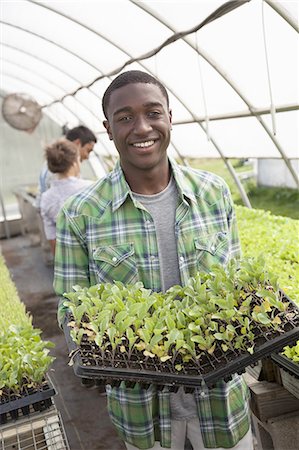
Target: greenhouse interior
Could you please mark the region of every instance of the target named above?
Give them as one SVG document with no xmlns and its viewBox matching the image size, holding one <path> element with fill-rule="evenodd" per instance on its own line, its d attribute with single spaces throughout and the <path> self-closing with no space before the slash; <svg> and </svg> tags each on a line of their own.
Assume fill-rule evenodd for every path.
<svg viewBox="0 0 299 450">
<path fill-rule="evenodd" d="M 299 0 L 60 0 L 0 0 L 1 52 L 0 103 L 0 445 L 2 450 L 111 450 L 172 448 L 178 450 L 231 449 L 242 450 L 299 450 L 299 40 Z"/>
</svg>

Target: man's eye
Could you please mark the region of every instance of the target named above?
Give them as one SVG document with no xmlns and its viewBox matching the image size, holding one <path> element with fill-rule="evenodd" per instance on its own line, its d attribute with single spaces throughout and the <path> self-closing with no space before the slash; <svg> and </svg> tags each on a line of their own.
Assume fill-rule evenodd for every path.
<svg viewBox="0 0 299 450">
<path fill-rule="evenodd" d="M 118 120 L 122 122 L 126 122 L 130 120 L 131 118 L 131 116 L 123 116 L 118 119 Z"/>
<path fill-rule="evenodd" d="M 149 113 L 148 111 L 148 116 L 152 118 L 156 118 L 160 116 L 162 114 L 158 111 L 150 111 Z"/>
</svg>

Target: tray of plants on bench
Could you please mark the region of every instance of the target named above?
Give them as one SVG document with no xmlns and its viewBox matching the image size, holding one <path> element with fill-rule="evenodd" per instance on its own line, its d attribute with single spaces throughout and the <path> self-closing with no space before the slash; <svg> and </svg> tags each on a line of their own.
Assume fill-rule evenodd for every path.
<svg viewBox="0 0 299 450">
<path fill-rule="evenodd" d="M 41 412 L 52 406 L 52 397 L 57 393 L 48 378 L 44 378 L 40 383 L 28 383 L 24 380 L 20 389 L 16 390 L 8 389 L 6 388 L 2 389 L 0 399 L 0 424 L 3 424 L 12 419 L 15 420 L 21 417 L 26 416 L 37 411 Z"/>
<path fill-rule="evenodd" d="M 49 354 L 54 344 L 41 338 L 42 331 L 32 325 L 32 316 L 27 312 L 24 304 L 20 299 L 18 293 L 3 259 L 0 255 L 0 341 L 0 425 L 27 415 L 36 411 L 41 411 L 52 406 L 52 396 L 56 393 L 47 376 L 50 366 L 55 358 Z"/>
<path fill-rule="evenodd" d="M 41 330 L 32 327 L 30 316 L 23 318 L 20 314 L 20 323 L 17 325 L 10 325 L 0 333 L 0 424 L 3 424 L 10 420 L 14 420 L 32 413 L 36 411 L 42 411 L 48 408 L 52 405 L 52 398 L 56 392 L 46 374 L 54 358 L 49 355 L 50 348 L 53 347 L 53 343 L 41 340 Z M 17 321 L 16 309 L 11 308 L 12 317 Z"/>
<path fill-rule="evenodd" d="M 94 285 L 88 288 L 74 287 L 74 291 L 63 295 L 68 299 L 63 304 L 68 308 L 67 319 L 63 327 L 70 353 L 70 362 L 77 376 L 100 379 L 115 386 L 124 380 L 129 387 L 138 382 L 147 387 L 149 383 L 176 388 L 182 385 L 191 390 L 204 382 L 209 386 L 222 379 L 229 380 L 234 373 L 243 373 L 246 367 L 271 354 L 281 351 L 286 345 L 294 343 L 299 339 L 299 309 L 279 288 L 275 278 L 267 272 L 262 258 L 249 258 L 238 262 L 232 261 L 225 267 L 214 265 L 210 273 L 199 273 L 184 286 L 174 286 L 164 293 L 157 293 L 143 287 L 141 282 L 127 286 L 119 282 Z"/>
<path fill-rule="evenodd" d="M 288 372 L 291 375 L 299 379 L 299 341 L 293 346 L 289 346 L 284 349 L 282 353 L 278 354 L 271 355 L 271 359 L 281 368 Z"/>
</svg>

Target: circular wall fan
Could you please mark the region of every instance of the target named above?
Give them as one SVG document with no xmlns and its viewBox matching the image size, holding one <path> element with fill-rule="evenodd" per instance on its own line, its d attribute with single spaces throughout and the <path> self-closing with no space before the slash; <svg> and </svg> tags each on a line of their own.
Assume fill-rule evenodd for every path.
<svg viewBox="0 0 299 450">
<path fill-rule="evenodd" d="M 2 113 L 5 120 L 14 128 L 20 130 L 29 131 L 33 131 L 38 124 L 42 116 L 41 106 L 32 98 L 29 95 L 21 93 L 13 93 L 15 94 L 10 94 L 5 97 L 2 104 Z"/>
</svg>

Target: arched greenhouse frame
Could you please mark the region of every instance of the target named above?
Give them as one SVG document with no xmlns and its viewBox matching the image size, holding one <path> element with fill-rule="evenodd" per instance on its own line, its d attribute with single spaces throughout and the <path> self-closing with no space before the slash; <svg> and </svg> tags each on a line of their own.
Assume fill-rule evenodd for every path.
<svg viewBox="0 0 299 450">
<path fill-rule="evenodd" d="M 45 146 L 64 136 L 67 130 L 80 125 L 90 128 L 98 139 L 93 151 L 81 167 L 81 176 L 95 182 L 111 172 L 118 158 L 118 154 L 103 125 L 102 97 L 110 82 L 126 70 L 142 70 L 159 79 L 168 91 L 173 120 L 169 155 L 182 165 L 215 173 L 224 178 L 230 188 L 235 205 L 243 258 L 256 258 L 272 274 L 291 303 L 299 306 L 299 131 L 299 43 L 298 0 L 162 0 L 156 1 L 134 0 L 64 0 L 60 1 L 34 0 L 0 0 L 0 101 L 2 113 L 0 117 L 0 283 L 9 286 L 0 296 L 0 326 L 12 336 L 16 326 L 41 329 L 41 341 L 53 341 L 57 347 L 49 353 L 57 359 L 45 362 L 51 383 L 42 395 L 26 414 L 18 405 L 13 411 L 0 402 L 0 435 L 5 443 L 22 442 L 28 432 L 34 449 L 39 448 L 36 440 L 39 432 L 49 449 L 125 449 L 124 444 L 117 435 L 107 415 L 103 383 L 93 384 L 94 391 L 81 386 L 69 367 L 64 336 L 56 323 L 57 298 L 53 290 L 53 261 L 36 201 L 40 171 L 45 161 Z M 257 359 L 246 372 L 258 383 L 262 380 L 275 384 L 292 396 L 284 413 L 292 415 L 299 424 L 299 387 L 294 389 L 299 383 L 299 350 L 294 350 L 299 330 L 294 312 L 294 337 L 284 349 L 284 356 L 276 350 L 267 360 Z M 255 450 L 263 450 L 261 429 L 271 437 L 274 447 L 280 438 L 254 410 Z M 15 431 L 11 419 L 24 421 L 24 431 Z M 4 332 L 0 329 L 0 344 L 5 348 Z M 49 344 L 45 343 L 41 358 L 45 357 Z M 25 310 L 24 304 L 33 318 L 33 326 Z M 258 400 L 253 387 L 250 395 Z M 282 426 L 278 419 L 277 430 Z"/>
</svg>

